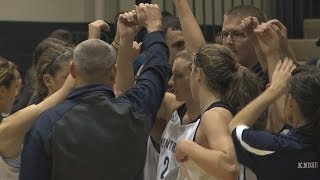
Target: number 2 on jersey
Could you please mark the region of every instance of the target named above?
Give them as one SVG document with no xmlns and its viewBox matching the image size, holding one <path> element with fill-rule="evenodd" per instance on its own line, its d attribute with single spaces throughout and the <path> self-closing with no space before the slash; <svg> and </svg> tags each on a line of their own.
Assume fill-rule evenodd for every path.
<svg viewBox="0 0 320 180">
<path fill-rule="evenodd" d="M 164 166 L 165 164 L 165 167 L 161 174 L 161 177 L 159 178 L 163 179 L 164 178 L 164 174 L 165 174 L 168 168 L 169 164 L 169 158 L 167 157 L 165 157 L 165 159 L 163 163 Z"/>
</svg>

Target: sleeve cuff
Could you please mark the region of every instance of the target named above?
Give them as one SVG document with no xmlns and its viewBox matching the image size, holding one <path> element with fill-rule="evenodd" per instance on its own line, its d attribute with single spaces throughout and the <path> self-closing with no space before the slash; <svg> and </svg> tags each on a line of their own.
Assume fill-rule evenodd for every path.
<svg viewBox="0 0 320 180">
<path fill-rule="evenodd" d="M 164 35 L 163 31 L 156 31 L 154 32 L 153 32 L 146 34 L 144 38 L 143 39 L 143 48 L 141 49 L 145 49 L 144 50 L 149 48 L 149 47 L 155 43 L 162 43 L 166 44 L 165 41 Z"/>
</svg>

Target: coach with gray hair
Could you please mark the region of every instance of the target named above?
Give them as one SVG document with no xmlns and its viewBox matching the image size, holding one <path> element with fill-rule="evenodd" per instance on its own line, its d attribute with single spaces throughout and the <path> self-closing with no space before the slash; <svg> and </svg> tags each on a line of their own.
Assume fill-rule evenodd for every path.
<svg viewBox="0 0 320 180">
<path fill-rule="evenodd" d="M 136 179 L 142 179 L 148 134 L 153 124 L 153 120 L 158 109 L 166 89 L 167 73 L 168 49 L 165 43 L 163 33 L 159 31 L 161 27 L 161 14 L 158 6 L 151 4 L 141 4 L 136 8 L 138 22 L 147 29 L 148 33 L 144 39 L 143 44 L 146 50 L 147 58 L 139 78 L 134 86 L 116 98 L 112 89 L 116 74 L 116 53 L 112 46 L 100 40 L 93 39 L 82 42 L 74 49 L 74 60 L 70 66 L 72 76 L 76 79 L 76 88 L 63 103 L 43 113 L 36 122 L 26 137 L 23 150 L 20 179 L 40 180 L 53 179 L 63 180 L 67 179 L 86 180 L 115 179 L 119 180 Z"/>
</svg>

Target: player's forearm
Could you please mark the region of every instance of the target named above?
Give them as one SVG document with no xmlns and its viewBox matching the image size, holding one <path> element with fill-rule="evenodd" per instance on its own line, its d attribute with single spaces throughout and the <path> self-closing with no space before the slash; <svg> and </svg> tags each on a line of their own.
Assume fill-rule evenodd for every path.
<svg viewBox="0 0 320 180">
<path fill-rule="evenodd" d="M 188 0 L 175 0 L 174 2 L 175 4 L 177 13 L 180 20 L 182 29 L 184 36 L 187 50 L 191 52 L 196 51 L 203 45 L 207 44 L 206 43 L 199 25 L 192 12 L 188 4 Z"/>
<path fill-rule="evenodd" d="M 280 97 L 275 100 L 273 104 L 274 108 L 272 110 L 275 112 L 272 112 L 275 116 L 273 120 L 280 121 L 284 121 L 285 117 L 285 97 L 286 96 L 282 95 Z M 280 53 L 279 55 L 276 51 L 275 53 L 273 53 L 268 56 L 267 55 L 268 68 L 268 72 L 269 80 L 272 84 L 272 76 L 277 65 L 278 61 L 280 61 Z"/>
<path fill-rule="evenodd" d="M 27 131 L 29 130 L 37 116 L 41 113 L 37 110 L 36 105 L 31 105 L 11 115 L 3 121 L 0 125 L 0 155 L 3 157 L 8 159 L 17 157 L 19 155 L 24 137 Z"/>
<path fill-rule="evenodd" d="M 246 125 L 250 127 L 253 126 L 256 121 L 267 108 L 273 103 L 276 98 L 278 98 L 278 93 L 275 92 L 278 91 L 272 88 L 267 88 L 263 93 L 247 105 L 239 112 L 237 114 L 232 120 L 229 124 L 228 128 L 230 135 L 234 129 L 239 125 L 242 124 Z"/>
<path fill-rule="evenodd" d="M 188 141 L 184 148 L 186 153 L 189 158 L 189 159 L 193 160 L 196 164 L 210 175 L 221 179 L 231 179 L 233 180 L 238 178 L 239 172 L 239 167 L 235 157 L 232 157 L 232 155 L 216 150 L 208 149 L 205 148 L 192 141 Z"/>
<path fill-rule="evenodd" d="M 2 157 L 8 158 L 12 158 L 21 152 L 20 151 L 22 142 L 27 131 L 29 130 L 33 123 L 42 112 L 56 105 L 60 102 L 64 100 L 74 86 L 75 80 L 69 75 L 66 81 L 62 87 L 56 92 L 41 102 L 37 105 L 31 105 L 13 114 L 6 118 L 7 119 L 0 124 L 0 142 L 1 140 L 0 151 Z"/>
<path fill-rule="evenodd" d="M 293 52 L 289 46 L 287 45 L 283 47 L 281 47 L 282 55 L 283 57 L 287 57 L 291 59 L 296 63 L 297 63 L 295 56 Z"/>
<path fill-rule="evenodd" d="M 115 82 L 116 91 L 120 94 L 121 94 L 131 87 L 133 86 L 134 82 L 133 61 L 131 60 L 127 60 L 129 59 L 129 55 L 132 53 L 132 49 L 133 37 L 131 39 L 130 37 L 124 38 L 124 37 L 120 39 L 120 45 L 117 57 L 117 73 L 116 77 Z"/>
</svg>

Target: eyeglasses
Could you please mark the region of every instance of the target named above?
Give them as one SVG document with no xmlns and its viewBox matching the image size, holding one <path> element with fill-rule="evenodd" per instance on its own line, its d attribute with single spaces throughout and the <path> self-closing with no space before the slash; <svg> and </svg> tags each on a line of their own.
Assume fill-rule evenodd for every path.
<svg viewBox="0 0 320 180">
<path fill-rule="evenodd" d="M 232 39 L 236 41 L 240 40 L 244 40 L 247 36 L 244 32 L 240 31 L 236 31 L 228 32 L 223 31 L 222 33 L 221 31 L 221 36 L 222 40 L 227 40 L 227 39 L 229 36 L 230 35 Z"/>
</svg>

